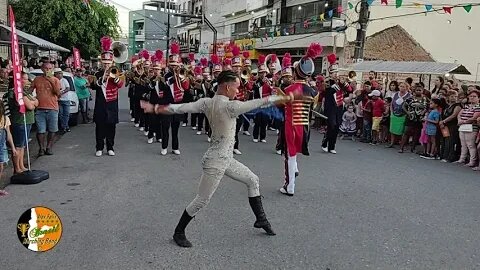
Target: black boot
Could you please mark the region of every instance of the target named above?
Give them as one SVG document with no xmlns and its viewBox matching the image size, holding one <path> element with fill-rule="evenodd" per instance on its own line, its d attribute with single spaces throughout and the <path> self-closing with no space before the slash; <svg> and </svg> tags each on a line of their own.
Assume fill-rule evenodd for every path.
<svg viewBox="0 0 480 270">
<path fill-rule="evenodd" d="M 192 247 L 192 245 L 190 241 L 186 238 L 185 233 L 185 229 L 186 227 L 192 219 L 194 217 L 192 217 L 188 214 L 186 210 L 183 213 L 181 218 L 176 228 L 175 227 L 175 232 L 173 236 L 173 238 L 177 245 L 181 247 Z"/>
<path fill-rule="evenodd" d="M 267 219 L 262 205 L 261 196 L 256 196 L 258 197 L 249 197 L 249 202 L 252 209 L 256 217 L 256 222 L 254 223 L 254 227 L 256 228 L 260 228 L 264 229 L 267 234 L 270 235 L 276 235 Z"/>
</svg>

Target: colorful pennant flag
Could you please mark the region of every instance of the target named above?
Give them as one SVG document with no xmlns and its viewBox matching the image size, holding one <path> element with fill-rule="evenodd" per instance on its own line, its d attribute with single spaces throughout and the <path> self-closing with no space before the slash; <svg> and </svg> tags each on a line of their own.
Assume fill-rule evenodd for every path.
<svg viewBox="0 0 480 270">
<path fill-rule="evenodd" d="M 367 2 L 368 6 L 372 5 L 374 1 L 375 0 L 367 0 Z"/>
<path fill-rule="evenodd" d="M 333 10 L 329 10 L 328 13 L 328 18 L 332 18 L 333 16 Z"/>
<path fill-rule="evenodd" d="M 388 4 L 388 0 L 381 0 L 381 4 L 389 5 Z"/>
<path fill-rule="evenodd" d="M 413 6 L 420 7 L 423 5 L 420 3 L 416 2 L 412 3 L 415 5 Z"/>
<path fill-rule="evenodd" d="M 443 9 L 445 12 L 446 13 L 451 14 L 452 10 L 452 7 L 443 7 Z"/>
<path fill-rule="evenodd" d="M 428 11 L 432 10 L 433 6 L 430 4 L 426 4 L 425 7 L 427 11 Z"/>
<path fill-rule="evenodd" d="M 339 14 L 343 12 L 343 7 L 342 6 L 338 6 L 337 9 L 337 11 Z"/>
<path fill-rule="evenodd" d="M 353 9 L 354 7 L 354 5 L 350 2 L 348 2 L 348 5 L 349 9 Z"/>
<path fill-rule="evenodd" d="M 463 7 L 468 14 L 470 12 L 472 8 L 472 4 L 470 4 L 463 6 Z"/>
<path fill-rule="evenodd" d="M 396 8 L 398 8 L 402 6 L 403 0 L 396 0 Z"/>
<path fill-rule="evenodd" d="M 320 21 L 325 21 L 325 16 L 323 12 L 321 15 L 320 13 Z"/>
</svg>

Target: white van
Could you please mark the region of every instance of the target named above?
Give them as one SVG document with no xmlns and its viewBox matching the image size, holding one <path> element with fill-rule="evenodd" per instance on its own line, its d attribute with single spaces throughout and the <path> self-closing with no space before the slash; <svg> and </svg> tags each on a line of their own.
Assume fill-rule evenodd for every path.
<svg viewBox="0 0 480 270">
<path fill-rule="evenodd" d="M 70 103 L 70 109 L 69 126 L 75 126 L 78 124 L 79 102 L 78 97 L 76 93 L 74 82 L 74 75 L 68 72 L 63 72 L 63 76 L 68 82 L 70 86 L 70 90 L 67 94 L 68 99 Z M 34 70 L 29 72 L 29 78 L 32 80 L 37 76 L 43 75 L 44 74 L 42 70 L 38 69 Z"/>
</svg>

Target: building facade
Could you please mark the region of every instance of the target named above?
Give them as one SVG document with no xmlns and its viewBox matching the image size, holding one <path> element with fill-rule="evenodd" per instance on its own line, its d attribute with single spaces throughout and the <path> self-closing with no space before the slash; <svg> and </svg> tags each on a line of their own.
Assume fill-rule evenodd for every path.
<svg viewBox="0 0 480 270">
<path fill-rule="evenodd" d="M 143 3 L 143 9 L 129 12 L 129 29 L 127 37 L 128 42 L 129 54 L 131 56 L 136 54 L 143 49 L 153 52 L 159 49 L 163 50 L 167 50 L 167 39 L 176 37 L 176 30 L 171 26 L 177 24 L 178 18 L 172 15 L 177 12 L 177 7 L 174 2 L 158 1 L 149 1 Z M 167 3 L 167 8 L 165 8 L 165 3 Z M 169 38 L 167 32 L 169 32 Z"/>
<path fill-rule="evenodd" d="M 256 59 L 259 54 L 266 54 L 275 53 L 281 57 L 285 52 L 289 52 L 293 57 L 293 61 L 297 60 L 304 55 L 306 49 L 313 42 L 320 42 L 324 48 L 321 58 L 316 60 L 316 71 L 325 71 L 327 67 L 324 55 L 335 52 L 339 58 L 343 58 L 343 49 L 345 42 L 345 34 L 341 31 L 336 31 L 336 28 L 344 26 L 346 20 L 341 7 L 347 7 L 347 0 L 325 0 L 321 1 L 303 0 L 202 0 L 179 0 L 180 11 L 192 16 L 199 15 L 199 18 L 185 18 L 177 27 L 179 41 L 192 50 L 198 48 L 195 52 L 201 55 L 208 55 L 212 53 L 214 36 L 213 31 L 201 20 L 202 16 L 214 26 L 217 32 L 217 55 L 222 56 L 229 56 L 228 45 L 233 42 L 240 46 L 241 50 L 249 50 L 252 59 Z"/>
<path fill-rule="evenodd" d="M 6 0 L 0 0 L 0 23 L 3 24 L 7 24 L 8 18 L 8 1 Z"/>
</svg>

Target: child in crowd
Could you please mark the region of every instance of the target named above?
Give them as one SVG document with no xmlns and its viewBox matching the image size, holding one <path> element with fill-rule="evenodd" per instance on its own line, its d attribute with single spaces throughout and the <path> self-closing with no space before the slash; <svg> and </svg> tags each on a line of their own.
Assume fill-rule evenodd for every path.
<svg viewBox="0 0 480 270">
<path fill-rule="evenodd" d="M 392 100 L 392 98 L 390 97 L 386 97 L 388 98 L 385 98 L 384 110 L 381 123 L 380 142 L 385 143 L 389 141 L 390 135 L 389 129 L 390 123 L 390 108 Z"/>
<path fill-rule="evenodd" d="M 363 131 L 362 138 L 361 142 L 367 143 L 371 143 L 372 141 L 372 101 L 369 93 L 369 97 L 361 101 L 361 106 L 363 114 Z"/>
<path fill-rule="evenodd" d="M 342 136 L 341 139 L 342 139 L 346 136 L 351 136 L 352 141 L 354 141 L 355 140 L 356 126 L 357 117 L 354 111 L 355 105 L 351 104 L 347 106 L 347 110 L 343 115 L 342 119 L 342 123 L 340 127 L 340 131 L 342 132 Z"/>
<path fill-rule="evenodd" d="M 371 144 L 376 145 L 379 140 L 380 126 L 380 125 L 383 115 L 385 108 L 384 109 L 385 104 L 384 102 L 381 98 L 381 92 L 378 90 L 373 90 L 371 94 L 369 94 L 369 97 L 371 97 L 372 109 L 372 140 Z"/>
<path fill-rule="evenodd" d="M 430 105 L 431 110 L 428 114 L 427 118 L 425 120 L 425 132 L 428 137 L 428 141 L 426 154 L 420 156 L 423 158 L 428 159 L 435 159 L 437 155 L 437 147 L 436 142 L 437 128 L 440 118 L 440 113 L 439 108 L 441 104 L 441 100 L 435 98 L 431 100 Z"/>
<path fill-rule="evenodd" d="M 10 131 L 10 127 L 11 123 L 9 117 L 5 114 L 5 110 L 3 105 L 0 101 L 0 179 L 3 175 L 4 168 L 4 164 L 9 161 L 8 155 L 8 151 L 6 143 L 8 142 L 12 150 L 12 155 L 15 156 L 17 155 L 15 146 L 13 142 L 12 136 Z M 0 196 L 9 195 L 6 191 L 0 189 Z"/>
</svg>

